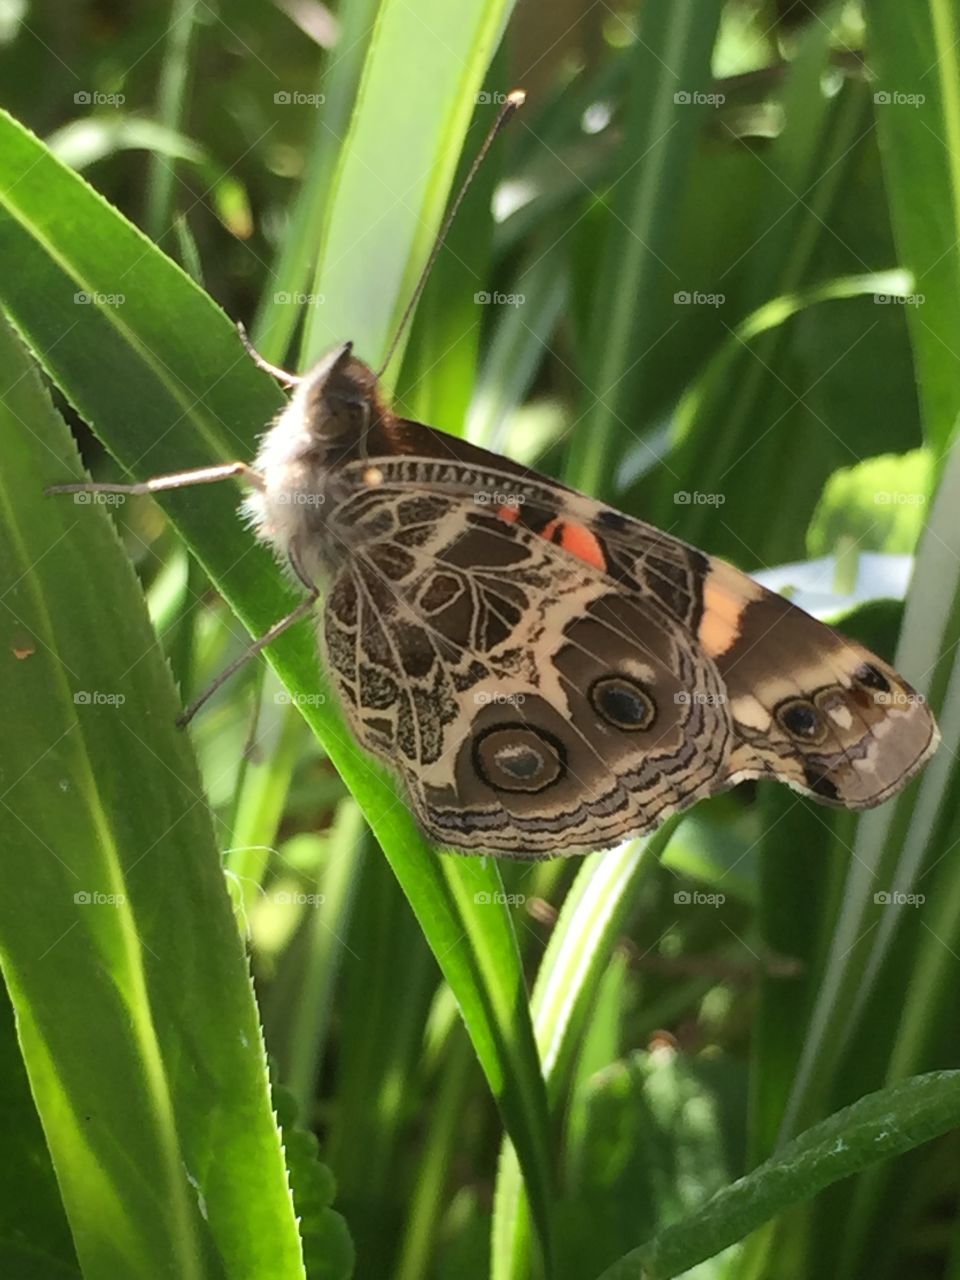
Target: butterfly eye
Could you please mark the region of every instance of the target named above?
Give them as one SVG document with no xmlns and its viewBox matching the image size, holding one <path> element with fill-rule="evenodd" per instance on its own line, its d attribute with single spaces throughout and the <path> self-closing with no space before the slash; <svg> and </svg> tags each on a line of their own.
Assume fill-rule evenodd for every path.
<svg viewBox="0 0 960 1280">
<path fill-rule="evenodd" d="M 645 689 L 632 679 L 622 676 L 607 676 L 596 680 L 589 691 L 590 701 L 599 716 L 609 724 L 624 731 L 634 731 L 650 729 L 656 718 L 656 705 Z"/>
<path fill-rule="evenodd" d="M 324 426 L 324 433 L 330 436 L 355 438 L 361 436 L 365 433 L 369 423 L 371 408 L 369 400 L 358 393 L 347 394 L 328 389 L 325 394 L 326 404 L 328 412 Z"/>
<path fill-rule="evenodd" d="M 818 709 L 808 699 L 796 698 L 783 703 L 777 708 L 776 717 L 782 728 L 791 736 L 805 743 L 818 746 L 825 740 L 827 733 L 827 725 Z"/>
<path fill-rule="evenodd" d="M 539 792 L 557 780 L 565 772 L 564 751 L 561 743 L 546 732 L 527 725 L 493 726 L 479 737 L 474 746 L 474 764 L 482 780 L 496 790 L 533 793 Z"/>
</svg>

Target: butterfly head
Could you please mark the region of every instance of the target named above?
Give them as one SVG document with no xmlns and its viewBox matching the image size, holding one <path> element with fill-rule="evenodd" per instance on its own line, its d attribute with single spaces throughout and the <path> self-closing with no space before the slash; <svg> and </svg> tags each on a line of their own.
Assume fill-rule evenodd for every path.
<svg viewBox="0 0 960 1280">
<path fill-rule="evenodd" d="M 373 424 L 384 416 L 386 409 L 381 395 L 377 377 L 367 364 L 352 354 L 352 342 L 345 342 L 327 353 L 302 379 L 295 398 L 300 400 L 299 408 L 307 431 L 315 444 L 345 446 L 362 438 Z"/>
</svg>

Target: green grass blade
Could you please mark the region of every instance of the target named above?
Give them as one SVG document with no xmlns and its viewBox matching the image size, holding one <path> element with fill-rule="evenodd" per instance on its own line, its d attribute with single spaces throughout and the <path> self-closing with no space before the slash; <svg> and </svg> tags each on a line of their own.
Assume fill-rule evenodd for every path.
<svg viewBox="0 0 960 1280">
<path fill-rule="evenodd" d="M 883 1160 L 905 1152 L 960 1125 L 960 1071 L 943 1071 L 913 1078 L 870 1095 L 826 1119 L 784 1147 L 779 1154 L 716 1194 L 696 1213 L 664 1229 L 651 1242 L 632 1251 L 603 1273 L 601 1280 L 670 1280 L 746 1236 L 771 1218 L 835 1182 Z"/>
<path fill-rule="evenodd" d="M 919 0 L 907 7 L 894 0 L 869 0 L 865 7 L 870 55 L 875 72 L 874 105 L 900 262 L 912 272 L 914 293 L 924 296 L 922 305 L 908 308 L 908 322 L 917 365 L 926 434 L 941 450 L 954 433 L 960 406 L 954 353 L 960 348 L 960 151 L 960 7 L 955 0 Z"/>
<path fill-rule="evenodd" d="M 611 473 L 610 449 L 620 427 L 636 415 L 634 406 L 644 403 L 643 383 L 656 359 L 655 349 L 664 332 L 668 301 L 683 285 L 669 264 L 676 233 L 676 207 L 696 144 L 704 109 L 694 98 L 710 90 L 710 58 L 722 6 L 716 0 L 647 0 L 642 12 L 641 37 L 633 47 L 632 90 L 619 170 L 609 197 L 610 209 L 598 280 L 591 291 L 592 307 L 583 376 L 587 391 L 581 412 L 590 415 L 591 430 L 574 434 L 567 474 L 590 494 L 609 492 Z"/>
<path fill-rule="evenodd" d="M 434 242 L 463 143 L 488 66 L 513 5 L 511 0 L 421 0 L 413 22 L 407 0 L 382 0 L 353 115 L 333 181 L 326 223 L 321 239 L 315 291 L 327 304 L 310 308 L 304 347 L 309 360 L 346 337 L 356 341 L 358 354 L 375 364 L 382 358 Z M 487 108 L 492 123 L 495 104 Z"/>
<path fill-rule="evenodd" d="M 0 412 L 5 461 L 0 490 L 4 627 L 27 656 L 7 659 L 2 856 L 8 890 L 0 904 L 0 960 L 15 1008 L 21 1045 L 85 1277 L 218 1276 L 302 1277 L 300 1245 L 277 1129 L 271 1113 L 265 1059 L 247 967 L 224 885 L 216 844 L 189 745 L 174 725 L 176 699 L 133 575 L 104 512 L 88 504 L 48 502 L 41 492 L 52 471 L 64 479 L 80 472 L 74 445 L 6 325 L 0 331 L 0 367 L 6 393 Z"/>
<path fill-rule="evenodd" d="M 637 888 L 665 846 L 676 824 L 671 823 L 653 838 L 627 844 L 619 849 L 593 855 L 584 862 L 567 896 L 538 972 L 530 1006 L 550 1102 L 557 1108 L 567 1070 L 614 949 L 621 936 L 627 914 L 635 901 Z M 519 1165 L 509 1140 L 501 1151 L 492 1228 L 492 1280 L 509 1280 L 527 1274 L 527 1214 Z"/>
<path fill-rule="evenodd" d="M 331 833 L 323 890 L 322 908 L 314 910 L 302 980 L 300 998 L 295 1009 L 290 1030 L 288 1086 L 296 1099 L 301 1114 L 308 1115 L 316 1090 L 320 1062 L 330 1017 L 333 990 L 342 958 L 343 946 L 358 881 L 357 860 L 365 832 L 362 816 L 355 803 L 349 799 L 339 804 Z"/>
<path fill-rule="evenodd" d="M 199 5 L 198 0 L 172 0 L 169 24 L 166 35 L 166 47 L 158 91 L 157 113 L 161 123 L 172 135 L 181 132 L 186 109 L 191 66 L 191 57 Z M 146 226 L 152 237 L 157 240 L 170 229 L 174 205 L 176 174 L 175 161 L 156 151 L 151 154 L 147 190 Z"/>
<path fill-rule="evenodd" d="M 399 1259 L 393 1280 L 420 1280 L 429 1273 L 432 1249 L 438 1234 L 438 1225 L 445 1208 L 444 1193 L 460 1140 L 464 1109 L 468 1103 L 469 1089 L 473 1082 L 469 1043 L 458 1027 L 451 1037 L 441 1069 L 439 1085 L 430 1109 L 429 1130 L 418 1168 Z"/>
<path fill-rule="evenodd" d="M 353 0 L 340 6 L 340 38 L 319 83 L 324 96 L 323 111 L 318 113 L 306 171 L 293 205 L 287 232 L 267 291 L 262 296 L 251 332 L 256 347 L 265 357 L 282 365 L 287 356 L 301 311 L 295 297 L 307 293 L 315 267 L 318 242 L 330 196 L 330 186 L 343 139 L 346 134 L 373 27 L 379 0 Z"/>
</svg>

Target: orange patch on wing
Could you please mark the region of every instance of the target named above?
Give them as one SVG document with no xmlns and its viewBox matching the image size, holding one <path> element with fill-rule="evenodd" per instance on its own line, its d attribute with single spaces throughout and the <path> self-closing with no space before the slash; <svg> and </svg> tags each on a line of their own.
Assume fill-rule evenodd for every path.
<svg viewBox="0 0 960 1280">
<path fill-rule="evenodd" d="M 703 611 L 698 631 L 699 641 L 710 657 L 717 658 L 730 650 L 739 638 L 743 616 L 748 605 L 762 595 L 762 588 L 745 575 L 724 562 L 713 560 L 703 588 Z"/>
<path fill-rule="evenodd" d="M 550 521 L 541 532 L 541 536 L 561 547 L 570 554 L 593 567 L 603 571 L 607 569 L 607 561 L 602 545 L 596 535 L 585 526 L 569 521 L 563 520 L 558 517 Z"/>
<path fill-rule="evenodd" d="M 516 523 L 520 517 L 520 508 L 518 504 L 514 503 L 502 503 L 497 506 L 496 511 L 497 517 L 504 522 L 509 524 Z"/>
</svg>

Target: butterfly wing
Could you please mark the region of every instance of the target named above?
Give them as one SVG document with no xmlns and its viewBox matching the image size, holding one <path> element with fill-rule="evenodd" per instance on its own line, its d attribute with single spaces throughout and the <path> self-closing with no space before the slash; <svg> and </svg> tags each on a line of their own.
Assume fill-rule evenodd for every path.
<svg viewBox="0 0 960 1280">
<path fill-rule="evenodd" d="M 686 556 L 700 556 L 698 596 L 694 609 L 696 641 L 715 664 L 723 681 L 737 743 L 730 760 L 730 782 L 771 776 L 820 802 L 856 810 L 876 806 L 904 786 L 936 750 L 940 733 L 926 701 L 886 662 L 722 560 L 699 553 L 654 527 L 607 509 L 578 494 L 566 503 L 574 519 L 602 539 L 608 564 L 626 566 L 658 593 L 666 609 L 683 624 L 692 616 L 689 604 L 674 605 L 668 585 Z"/>
<path fill-rule="evenodd" d="M 736 778 L 774 777 L 822 803 L 853 809 L 874 807 L 901 789 L 935 751 L 940 735 L 927 702 L 886 662 L 721 561 L 712 560 L 706 583 L 706 607 L 699 637 L 717 664 L 725 684 L 739 744 L 731 765 Z"/>
<path fill-rule="evenodd" d="M 325 608 L 326 655 L 354 729 L 363 744 L 399 769 L 420 824 L 440 844 L 526 857 L 599 849 L 655 827 L 668 815 L 745 778 L 774 777 L 825 803 L 860 809 L 880 802 L 904 784 L 936 747 L 937 731 L 928 707 L 889 666 L 720 560 L 498 457 L 417 424 L 401 423 L 390 454 L 372 455 L 341 468 L 338 504 L 326 523 L 343 543 L 339 570 Z"/>
<path fill-rule="evenodd" d="M 437 843 L 531 857 L 608 847 L 632 832 L 651 830 L 663 817 L 715 789 L 734 741 L 717 669 L 678 626 L 639 594 L 615 587 L 598 571 L 521 526 L 504 523 L 490 508 L 470 509 L 460 497 L 391 492 L 388 480 L 374 502 L 360 503 L 377 522 L 377 537 L 351 536 L 351 552 L 329 595 L 324 618 L 326 655 L 355 731 L 363 744 L 399 768 L 420 823 Z"/>
</svg>

